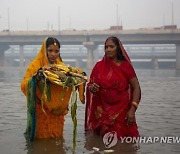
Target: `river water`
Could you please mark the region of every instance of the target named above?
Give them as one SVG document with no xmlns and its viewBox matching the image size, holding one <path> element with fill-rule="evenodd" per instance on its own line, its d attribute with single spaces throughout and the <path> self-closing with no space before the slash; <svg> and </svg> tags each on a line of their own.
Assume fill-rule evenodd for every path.
<svg viewBox="0 0 180 154">
<path fill-rule="evenodd" d="M 146 137 L 180 137 L 180 72 L 173 70 L 145 70 L 136 70 L 140 83 L 142 91 L 142 100 L 136 113 L 137 118 L 137 122 L 141 136 Z M 64 129 L 64 139 L 60 140 L 56 139 L 52 140 L 36 140 L 32 143 L 27 143 L 23 135 L 26 128 L 26 100 L 20 89 L 20 82 L 23 75 L 22 74 L 17 77 L 12 76 L 4 78 L 0 77 L 0 153 L 3 154 L 42 154 L 46 153 L 57 154 L 69 154 L 73 153 L 72 146 L 73 148 L 72 138 L 73 130 L 73 126 L 70 114 L 67 114 Z M 152 143 L 141 143 L 137 144 L 123 143 L 117 143 L 112 149 L 106 149 L 101 138 L 93 134 L 85 134 L 84 129 L 84 112 L 85 106 L 78 101 L 77 118 L 78 123 L 77 130 L 77 145 L 75 153 L 80 154 L 85 153 L 89 154 L 96 153 L 113 153 L 117 154 L 121 153 L 134 154 L 149 154 L 153 153 L 157 154 L 166 153 L 180 153 L 180 143 L 162 143 L 158 142 Z"/>
</svg>

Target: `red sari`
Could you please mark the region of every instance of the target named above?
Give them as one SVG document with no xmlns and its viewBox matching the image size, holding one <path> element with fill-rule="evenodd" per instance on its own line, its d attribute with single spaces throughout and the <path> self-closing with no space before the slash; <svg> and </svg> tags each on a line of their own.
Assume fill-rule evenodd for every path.
<svg viewBox="0 0 180 154">
<path fill-rule="evenodd" d="M 127 121 L 125 118 L 130 108 L 131 99 L 131 95 L 132 91 L 129 86 L 129 81 L 136 76 L 135 72 L 124 49 L 121 45 L 126 60 L 122 61 L 120 66 L 117 65 L 111 60 L 105 56 L 104 56 L 102 60 L 96 63 L 95 67 L 93 69 L 91 74 L 89 83 L 87 85 L 86 94 L 86 98 L 87 102 L 86 105 L 85 126 L 85 130 L 91 130 L 103 135 L 108 132 L 115 131 L 118 138 L 130 136 L 131 137 L 138 137 L 139 135 L 136 121 L 134 125 L 130 126 L 127 125 Z M 100 90 L 94 94 L 89 91 L 89 86 L 95 82 L 100 86 Z"/>
</svg>

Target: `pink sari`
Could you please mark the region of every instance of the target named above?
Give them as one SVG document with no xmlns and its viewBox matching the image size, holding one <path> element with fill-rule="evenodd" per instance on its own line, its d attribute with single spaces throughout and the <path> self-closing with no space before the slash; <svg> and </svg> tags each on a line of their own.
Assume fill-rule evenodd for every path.
<svg viewBox="0 0 180 154">
<path fill-rule="evenodd" d="M 129 80 L 137 76 L 136 75 L 128 56 L 121 43 L 119 41 L 121 49 L 126 60 L 122 61 L 121 65 L 117 66 L 114 62 L 105 56 L 103 58 L 101 61 L 97 62 L 91 74 L 89 83 L 87 84 L 86 95 L 87 104 L 86 102 L 85 125 L 85 130 L 91 130 L 103 135 L 108 132 L 112 131 L 116 131 L 118 138 L 128 136 L 135 137 L 139 136 L 138 128 L 136 123 L 131 126 L 127 126 L 127 122 L 125 118 L 128 111 L 129 111 L 131 100 L 131 94 L 132 92 L 129 86 Z M 93 82 L 97 83 L 100 87 L 100 91 L 94 94 L 89 91 L 89 87 Z"/>
</svg>

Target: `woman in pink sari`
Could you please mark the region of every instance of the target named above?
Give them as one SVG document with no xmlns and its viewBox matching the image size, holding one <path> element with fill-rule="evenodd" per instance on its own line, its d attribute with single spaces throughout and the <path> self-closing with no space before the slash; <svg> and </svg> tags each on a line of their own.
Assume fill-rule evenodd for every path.
<svg viewBox="0 0 180 154">
<path fill-rule="evenodd" d="M 135 113 L 141 98 L 141 92 L 139 83 L 135 72 L 128 56 L 120 40 L 116 37 L 109 37 L 105 42 L 105 54 L 102 60 L 96 63 L 95 67 L 94 67 L 90 76 L 90 80 L 87 86 L 86 92 L 86 96 L 87 104 L 86 102 L 85 123 L 85 129 L 86 131 L 90 130 L 95 132 L 103 136 L 105 134 L 109 132 L 115 131 L 119 140 L 121 136 L 122 137 L 138 137 L 139 135 L 137 124 L 136 125 Z"/>
</svg>

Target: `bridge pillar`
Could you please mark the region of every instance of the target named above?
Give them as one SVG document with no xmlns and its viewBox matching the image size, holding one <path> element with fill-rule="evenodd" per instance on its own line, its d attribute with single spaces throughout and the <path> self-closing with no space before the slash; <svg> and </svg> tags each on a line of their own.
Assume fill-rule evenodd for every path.
<svg viewBox="0 0 180 154">
<path fill-rule="evenodd" d="M 19 50 L 19 61 L 20 59 L 19 63 L 19 67 L 24 67 L 24 46 L 22 45 L 20 45 Z"/>
<path fill-rule="evenodd" d="M 176 44 L 176 69 L 179 70 L 180 70 L 180 44 Z"/>
<path fill-rule="evenodd" d="M 155 48 L 153 47 L 151 48 L 152 62 L 152 69 L 158 69 L 159 67 L 158 59 L 156 57 L 155 52 Z"/>
<path fill-rule="evenodd" d="M 0 45 L 0 67 L 4 67 L 4 52 L 11 47 L 8 45 Z"/>
<path fill-rule="evenodd" d="M 83 44 L 87 49 L 87 73 L 89 76 L 91 72 L 93 67 L 94 67 L 94 51 L 97 47 L 98 46 L 93 43 L 95 42 L 86 41 L 88 42 L 83 42 Z"/>
<path fill-rule="evenodd" d="M 152 68 L 157 69 L 159 69 L 159 65 L 158 60 L 157 58 L 152 58 Z"/>
<path fill-rule="evenodd" d="M 81 56 L 81 55 L 83 51 L 81 50 L 83 50 L 82 47 L 79 47 L 79 52 L 77 58 L 76 57 L 75 67 L 80 68 L 81 66 L 82 61 Z"/>
<path fill-rule="evenodd" d="M 81 60 L 80 58 L 77 58 L 75 63 L 75 67 L 80 68 Z"/>
<path fill-rule="evenodd" d="M 0 67 L 3 67 L 4 65 L 4 51 L 0 51 Z"/>
</svg>

